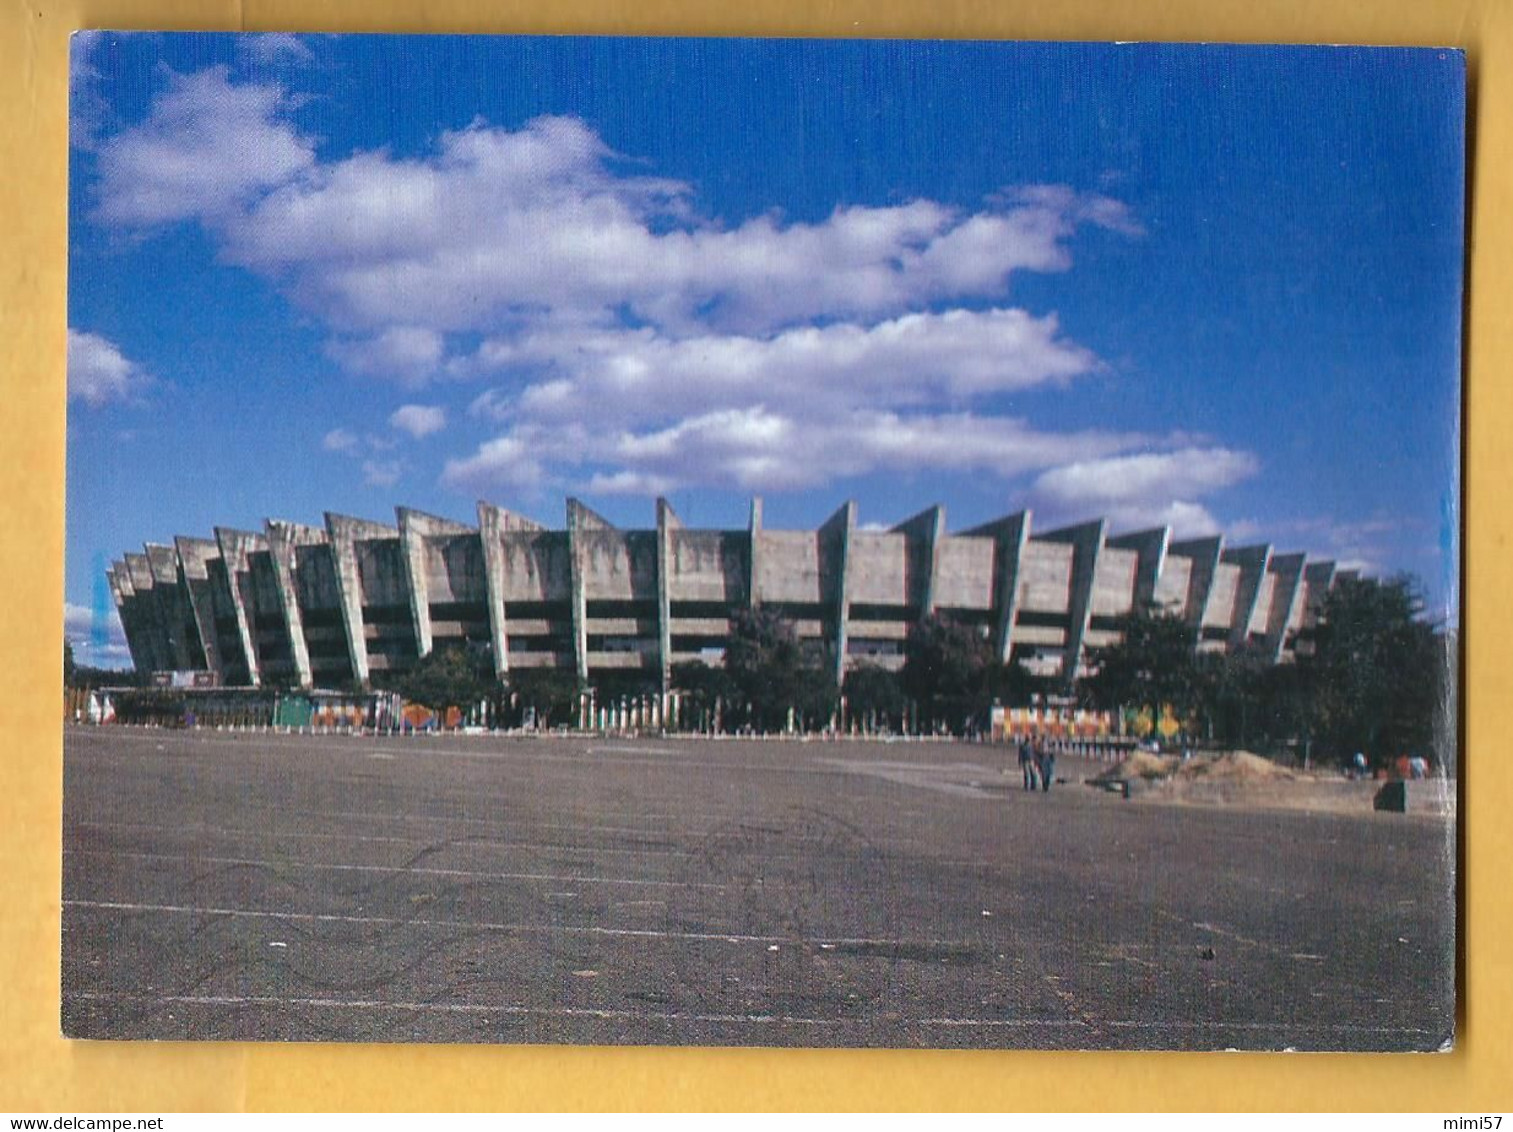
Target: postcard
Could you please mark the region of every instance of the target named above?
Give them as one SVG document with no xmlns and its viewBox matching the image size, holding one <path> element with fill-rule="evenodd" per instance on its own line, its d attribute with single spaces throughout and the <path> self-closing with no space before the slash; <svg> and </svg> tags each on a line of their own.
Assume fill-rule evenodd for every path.
<svg viewBox="0 0 1513 1132">
<path fill-rule="evenodd" d="M 1457 730 L 1465 57 L 1451 49 L 1063 43 L 78 32 L 71 70 L 62 1029 L 73 1038 L 1064 1049 L 1436 1051 L 1455 1042 Z"/>
</svg>

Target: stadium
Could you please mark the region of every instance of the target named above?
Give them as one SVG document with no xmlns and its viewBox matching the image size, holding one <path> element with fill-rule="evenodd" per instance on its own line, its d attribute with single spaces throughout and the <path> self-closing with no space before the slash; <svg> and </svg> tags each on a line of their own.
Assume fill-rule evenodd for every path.
<svg viewBox="0 0 1513 1132">
<path fill-rule="evenodd" d="M 979 627 L 1001 661 L 1020 661 L 1034 674 L 1073 681 L 1090 650 L 1117 641 L 1121 616 L 1148 604 L 1182 613 L 1202 651 L 1251 649 L 1275 664 L 1289 658 L 1293 634 L 1312 623 L 1331 584 L 1354 572 L 1263 544 L 1228 547 L 1221 536 L 1174 542 L 1168 527 L 1111 535 L 1103 519 L 1037 532 L 1028 511 L 948 534 L 944 507 L 935 506 L 886 530 L 859 525 L 856 504 L 847 502 L 816 530 L 768 530 L 756 498 L 745 530 L 684 528 L 667 500 L 657 500 L 655 528 L 623 530 L 569 498 L 564 529 L 554 529 L 483 501 L 474 527 L 400 506 L 392 525 L 327 513 L 324 528 L 270 519 L 261 532 L 216 528 L 213 538 L 176 537 L 171 545 L 150 543 L 110 565 L 108 579 L 137 672 L 191 672 L 220 687 L 368 688 L 448 643 L 465 643 L 488 654 L 501 681 L 516 669 L 557 669 L 588 683 L 608 673 L 637 674 L 667 692 L 674 666 L 692 659 L 718 663 L 738 612 L 759 606 L 792 621 L 801 640 L 822 655 L 839 680 L 857 666 L 900 667 L 909 626 L 934 613 Z"/>
</svg>

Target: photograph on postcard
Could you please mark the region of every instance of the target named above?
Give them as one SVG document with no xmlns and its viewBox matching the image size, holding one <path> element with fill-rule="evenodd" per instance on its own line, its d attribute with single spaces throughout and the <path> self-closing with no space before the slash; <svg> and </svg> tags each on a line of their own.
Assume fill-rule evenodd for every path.
<svg viewBox="0 0 1513 1132">
<path fill-rule="evenodd" d="M 1455 1041 L 1457 737 L 1465 57 L 1453 49 L 1127 44 L 80 32 L 71 55 L 61 1024 L 69 1038 L 1083 1049 L 1436 1051 Z"/>
</svg>

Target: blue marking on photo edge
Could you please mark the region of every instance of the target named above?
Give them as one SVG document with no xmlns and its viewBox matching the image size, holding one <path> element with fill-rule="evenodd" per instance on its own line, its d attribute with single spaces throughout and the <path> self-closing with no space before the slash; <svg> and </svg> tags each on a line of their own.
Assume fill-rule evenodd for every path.
<svg viewBox="0 0 1513 1132">
<path fill-rule="evenodd" d="M 97 649 L 103 649 L 108 643 L 108 628 L 112 602 L 107 581 L 105 556 L 101 551 L 94 555 L 92 572 L 94 580 L 90 625 L 90 644 Z"/>
<path fill-rule="evenodd" d="M 1441 496 L 1441 517 L 1439 541 L 1442 592 L 1450 613 L 1454 613 L 1453 607 L 1458 601 L 1458 512 L 1457 501 L 1450 493 Z"/>
</svg>

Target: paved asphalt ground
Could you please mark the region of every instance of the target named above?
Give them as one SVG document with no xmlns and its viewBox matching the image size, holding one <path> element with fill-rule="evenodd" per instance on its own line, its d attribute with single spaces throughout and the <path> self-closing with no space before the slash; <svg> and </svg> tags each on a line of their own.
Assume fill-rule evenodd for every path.
<svg viewBox="0 0 1513 1132">
<path fill-rule="evenodd" d="M 359 738 L 69 727 L 65 742 L 63 1027 L 73 1037 L 1062 1048 L 1436 1049 L 1453 1034 L 1453 878 L 1444 819 L 1384 814 L 1339 815 L 1162 805 L 1122 799 L 1075 783 L 1093 767 L 1063 759 L 1049 795 L 1023 793 L 1008 749 L 954 744 L 475 737 Z"/>
</svg>

